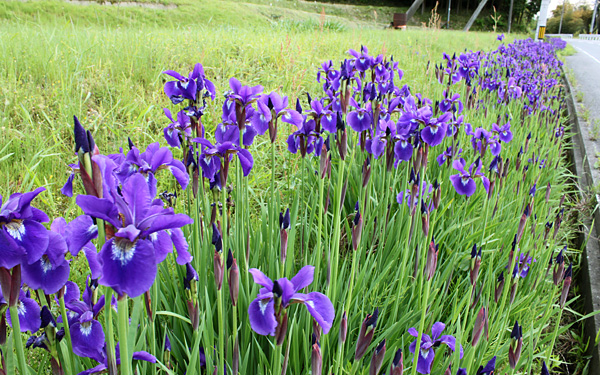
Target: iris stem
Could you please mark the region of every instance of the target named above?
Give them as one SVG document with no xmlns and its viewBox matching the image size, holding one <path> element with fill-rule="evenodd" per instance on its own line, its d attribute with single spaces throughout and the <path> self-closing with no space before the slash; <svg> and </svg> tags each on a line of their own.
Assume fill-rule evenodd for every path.
<svg viewBox="0 0 600 375">
<path fill-rule="evenodd" d="M 150 305 L 150 310 L 151 308 L 150 315 L 151 313 L 149 328 L 151 354 L 155 356 L 158 354 L 156 346 L 156 328 L 155 317 L 153 314 L 157 311 L 158 303 L 158 290 L 157 281 L 151 286 L 151 291 L 152 299 Z M 156 375 L 156 366 L 151 366 L 152 370 L 152 375 Z"/>
<path fill-rule="evenodd" d="M 421 316 L 418 333 L 413 360 L 413 366 L 411 372 L 412 375 L 415 375 L 417 371 L 417 367 L 420 350 L 420 347 L 422 340 L 423 331 L 425 323 L 425 318 L 427 307 L 427 302 L 429 297 L 430 287 L 430 282 L 426 280 L 425 291 L 423 296 L 422 305 Z"/>
<path fill-rule="evenodd" d="M 224 367 L 225 363 L 224 358 L 225 353 L 224 352 L 224 338 L 225 334 L 224 329 L 223 303 L 223 293 L 222 289 L 218 289 L 218 311 L 219 333 L 218 331 L 219 339 L 219 355 L 218 353 L 219 359 L 219 367 L 216 374 L 224 374 Z"/>
<path fill-rule="evenodd" d="M 225 329 L 223 307 L 223 292 L 222 287 L 218 289 L 218 316 L 219 330 L 218 334 L 219 338 L 219 351 L 218 355 L 219 361 L 219 367 L 216 374 L 224 374 L 225 358 L 224 342 L 225 338 Z M 222 186 L 222 202 L 223 206 L 222 219 L 222 234 L 223 250 L 220 255 L 223 259 L 224 252 L 227 251 L 228 220 L 227 199 L 227 190 L 226 186 Z M 222 284 L 226 283 L 226 272 L 223 271 L 223 276 Z"/>
<path fill-rule="evenodd" d="M 120 375 L 132 375 L 131 364 L 131 359 L 129 355 L 128 346 L 128 331 L 129 325 L 128 302 L 128 298 L 126 295 L 118 300 L 118 332 L 120 347 Z"/>
<path fill-rule="evenodd" d="M 115 355 L 115 347 L 114 338 L 112 301 L 113 291 L 111 288 L 106 288 L 105 295 L 105 308 L 104 306 L 106 333 L 107 357 L 108 370 L 110 375 L 117 375 L 117 371 Z M 100 219 L 96 219 L 98 228 L 98 241 L 97 245 L 98 249 L 102 249 L 106 240 L 104 221 Z"/>
<path fill-rule="evenodd" d="M 274 353 L 274 361 L 273 374 L 275 375 L 280 374 L 282 373 L 281 358 L 282 346 L 276 344 L 275 342 L 276 347 Z"/>
<path fill-rule="evenodd" d="M 68 348 L 72 348 L 72 342 L 69 324 L 68 323 L 68 316 L 66 310 L 64 298 L 64 292 L 59 300 L 61 313 L 63 320 L 63 324 L 65 333 L 65 337 L 67 341 Z M 75 363 L 74 358 L 72 353 L 67 350 L 65 354 L 69 357 L 70 364 L 72 373 L 76 373 Z"/>
<path fill-rule="evenodd" d="M 13 334 L 14 344 L 17 355 L 17 362 L 20 374 L 24 375 L 29 374 L 29 370 L 26 363 L 25 359 L 22 339 L 21 334 L 20 324 L 18 310 L 16 305 L 12 305 L 14 306 L 10 306 L 10 312 L 11 322 L 13 329 Z"/>
</svg>

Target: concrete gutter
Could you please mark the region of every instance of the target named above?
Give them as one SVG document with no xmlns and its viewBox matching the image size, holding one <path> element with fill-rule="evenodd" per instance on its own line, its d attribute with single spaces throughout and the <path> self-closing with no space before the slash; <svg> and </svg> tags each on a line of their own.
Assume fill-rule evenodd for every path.
<svg viewBox="0 0 600 375">
<path fill-rule="evenodd" d="M 592 151 L 583 135 L 587 133 L 587 129 L 583 128 L 584 121 L 580 121 L 581 117 L 576 104 L 573 91 L 563 69 L 563 79 L 566 89 L 568 111 L 572 128 L 570 140 L 571 146 L 568 151 L 571 164 L 569 168 L 574 175 L 580 177 L 577 182 L 580 199 L 585 195 L 590 197 L 595 208 L 592 217 L 580 217 L 581 227 L 575 243 L 575 247 L 583 248 L 578 282 L 584 301 L 584 313 L 588 314 L 600 309 L 600 244 L 598 240 L 600 231 L 600 212 L 598 208 L 599 197 L 593 191 L 600 181 L 595 181 L 593 174 L 593 166 L 591 161 L 594 155 L 587 155 Z M 596 343 L 596 338 L 600 329 L 600 313 L 586 319 L 584 323 L 584 339 L 589 343 L 586 354 L 591 355 L 591 360 L 589 366 L 589 375 L 600 375 L 600 349 Z"/>
</svg>

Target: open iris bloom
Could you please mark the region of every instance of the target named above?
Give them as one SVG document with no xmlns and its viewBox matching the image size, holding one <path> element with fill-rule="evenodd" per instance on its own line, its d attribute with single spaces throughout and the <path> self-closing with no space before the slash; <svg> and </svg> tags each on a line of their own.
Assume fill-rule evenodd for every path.
<svg viewBox="0 0 600 375">
<path fill-rule="evenodd" d="M 35 300 L 31 298 L 29 291 L 27 293 L 22 290 L 19 293 L 17 305 L 17 309 L 20 327 L 21 332 L 28 332 L 35 333 L 40 329 L 41 323 L 41 308 Z M 10 327 L 12 327 L 11 315 L 7 310 L 6 315 L 6 320 Z"/>
<path fill-rule="evenodd" d="M 465 169 L 466 163 L 463 157 L 453 161 L 453 168 L 459 172 L 459 174 L 451 175 L 450 179 L 457 193 L 469 197 L 475 192 L 476 188 L 475 178 L 481 178 L 484 187 L 487 193 L 488 192 L 490 181 L 481 171 L 482 165 L 480 158 L 470 166 L 468 173 Z"/>
<path fill-rule="evenodd" d="M 190 138 L 192 133 L 191 128 L 191 121 L 189 117 L 184 110 L 178 112 L 176 121 L 173 118 L 171 113 L 169 109 L 165 108 L 163 110 L 165 115 L 171 122 L 164 130 L 164 136 L 169 146 L 173 147 L 180 148 L 183 141 Z"/>
<path fill-rule="evenodd" d="M 105 345 L 99 358 L 93 358 L 100 364 L 90 369 L 81 372 L 77 375 L 88 375 L 100 373 L 105 373 L 108 368 L 108 363 L 106 355 L 106 347 Z M 138 360 L 145 361 L 151 363 L 156 363 L 156 357 L 144 351 L 140 351 L 138 352 L 133 352 L 132 360 Z M 119 344 L 117 344 L 115 350 L 116 363 L 119 365 L 121 361 L 120 356 Z"/>
<path fill-rule="evenodd" d="M 186 241 L 185 239 L 166 245 L 159 241 L 153 241 L 152 236 L 157 233 L 168 230 L 176 230 L 194 221 L 185 214 L 175 214 L 172 208 L 164 208 L 160 200 L 153 201 L 150 192 L 150 188 L 142 174 L 134 174 L 124 182 L 120 195 L 117 191 L 111 191 L 112 199 L 81 195 L 77 197 L 77 203 L 87 215 L 104 220 L 113 227 L 112 232 L 107 230 L 109 239 L 99 253 L 99 258 L 102 264 L 102 275 L 99 280 L 100 284 L 111 287 L 120 295 L 125 293 L 131 297 L 136 297 L 148 290 L 153 283 L 157 273 L 157 254 L 172 251 L 172 244 Z M 184 264 L 191 260 L 186 248 L 178 247 L 178 262 Z"/>
<path fill-rule="evenodd" d="M 172 70 L 167 70 L 161 73 L 171 76 L 177 80 L 171 81 L 165 83 L 164 90 L 165 93 L 174 104 L 178 104 L 186 99 L 196 101 L 198 93 L 205 91 L 204 95 L 209 96 L 214 100 L 216 93 L 214 85 L 212 82 L 206 79 L 202 65 L 198 63 L 194 66 L 194 70 L 186 77 Z"/>
<path fill-rule="evenodd" d="M 8 200 L 2 204 L 2 198 L 0 195 L 0 268 L 10 269 L 17 265 L 25 263 L 32 264 L 41 258 L 49 244 L 49 234 L 47 229 L 41 224 L 49 221 L 48 217 L 43 211 L 31 206 L 32 200 L 38 195 L 46 189 L 41 187 L 31 192 L 25 193 L 18 193 L 12 194 Z"/>
<path fill-rule="evenodd" d="M 256 299 L 250 303 L 248 311 L 251 327 L 257 334 L 275 336 L 278 325 L 282 323 L 283 317 L 287 321 L 287 309 L 291 304 L 298 303 L 304 304 L 312 316 L 323 330 L 324 335 L 328 333 L 331 328 L 335 315 L 334 307 L 328 297 L 321 293 L 315 292 L 304 294 L 297 292 L 313 283 L 314 266 L 305 266 L 290 280 L 283 278 L 273 281 L 256 268 L 250 269 L 254 282 L 262 286 Z"/>
<path fill-rule="evenodd" d="M 434 348 L 436 348 L 443 344 L 447 345 L 452 351 L 455 351 L 456 339 L 450 335 L 441 335 L 441 334 L 445 327 L 445 323 L 437 322 L 432 327 L 432 337 L 424 333 L 423 332 L 420 346 L 417 364 L 417 372 L 424 374 L 430 374 L 432 369 L 432 365 L 435 357 Z M 408 333 L 414 337 L 418 337 L 419 334 L 415 328 L 409 328 Z M 409 349 L 411 353 L 415 353 L 417 339 L 410 344 Z M 460 356 L 461 360 L 463 356 L 463 350 L 462 345 L 459 345 Z"/>
<path fill-rule="evenodd" d="M 170 150 L 166 147 L 160 147 L 160 143 L 156 142 L 149 145 L 145 151 L 141 153 L 136 147 L 132 147 L 121 164 L 117 173 L 118 179 L 124 184 L 132 176 L 136 174 L 140 174 L 144 176 L 152 197 L 156 197 L 157 182 L 155 175 L 159 170 L 166 169 L 170 171 L 184 191 L 189 182 L 189 176 L 184 165 L 181 161 L 174 159 Z"/>
<path fill-rule="evenodd" d="M 254 161 L 252 155 L 247 149 L 239 147 L 239 145 L 229 141 L 221 143 L 218 142 L 213 145 L 210 141 L 204 138 L 194 138 L 193 142 L 199 143 L 203 146 L 202 155 L 205 162 L 200 164 L 203 168 L 204 175 L 211 181 L 219 171 L 221 176 L 221 186 L 225 186 L 227 181 L 229 166 L 233 155 L 237 155 L 241 165 L 244 176 L 248 176 L 253 166 Z M 203 165 L 207 166 L 206 170 Z"/>
</svg>

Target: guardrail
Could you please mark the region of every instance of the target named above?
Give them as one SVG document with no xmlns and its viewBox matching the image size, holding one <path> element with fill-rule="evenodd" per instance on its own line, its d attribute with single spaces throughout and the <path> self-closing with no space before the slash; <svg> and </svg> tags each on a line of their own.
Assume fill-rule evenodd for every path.
<svg viewBox="0 0 600 375">
<path fill-rule="evenodd" d="M 545 34 L 545 37 L 559 38 L 562 39 L 571 39 L 573 38 L 573 34 Z"/>
<path fill-rule="evenodd" d="M 600 41 L 600 34 L 580 34 L 578 39 L 585 40 Z"/>
</svg>

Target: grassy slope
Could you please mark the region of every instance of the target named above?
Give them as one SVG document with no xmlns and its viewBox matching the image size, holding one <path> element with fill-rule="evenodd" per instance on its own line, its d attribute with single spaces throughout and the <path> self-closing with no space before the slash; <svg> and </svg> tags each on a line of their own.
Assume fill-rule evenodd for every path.
<svg viewBox="0 0 600 375">
<path fill-rule="evenodd" d="M 44 185 L 52 192 L 43 198 L 51 211 L 72 215 L 74 202 L 63 198 L 58 191 L 68 176 L 67 164 L 73 162 L 71 125 L 73 115 L 77 115 L 86 127 L 91 128 L 102 150 L 109 153 L 125 145 L 128 135 L 142 147 L 153 141 L 162 141 L 162 128 L 168 124 L 161 111 L 169 102 L 161 91 L 166 77 L 160 74 L 165 68 L 188 72 L 195 62 L 201 62 L 220 93 L 227 89 L 227 79 L 235 75 L 246 84 L 262 84 L 266 90 L 278 90 L 294 99 L 305 92 L 316 92 L 315 74 L 322 60 L 329 59 L 340 60 L 348 49 L 367 45 L 372 52 L 392 54 L 405 72 L 405 82 L 426 94 L 429 86 L 418 72 L 425 69 L 429 60 L 440 61 L 442 52 L 491 48 L 495 36 L 490 34 L 425 31 L 398 32 L 390 30 L 347 28 L 341 31 L 320 28 L 318 23 L 291 18 L 272 23 L 260 13 L 265 5 L 239 4 L 230 1 L 184 4 L 175 10 L 155 10 L 136 8 L 117 9 L 98 6 L 80 6 L 55 1 L 5 2 L 0 4 L 0 62 L 0 129 L 5 136 L 0 139 L 0 195 Z M 222 102 L 220 94 L 203 120 L 210 129 L 216 123 Z M 267 170 L 261 167 L 264 155 L 255 155 L 257 162 L 253 175 L 257 182 Z M 195 23 L 191 22 L 186 6 L 194 7 Z M 231 24 L 241 20 L 239 28 Z M 249 11 L 239 12 L 240 7 Z"/>
</svg>

